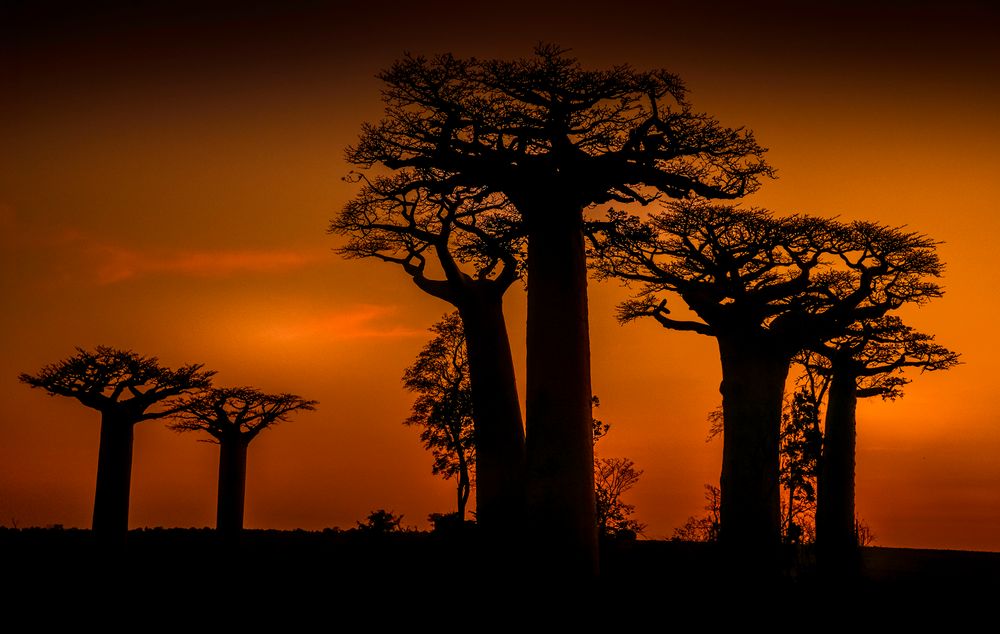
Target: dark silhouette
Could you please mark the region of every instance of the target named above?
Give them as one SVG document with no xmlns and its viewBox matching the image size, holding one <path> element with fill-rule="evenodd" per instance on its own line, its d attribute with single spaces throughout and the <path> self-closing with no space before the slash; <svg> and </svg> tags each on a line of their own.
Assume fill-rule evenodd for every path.
<svg viewBox="0 0 1000 634">
<path fill-rule="evenodd" d="M 357 522 L 357 526 L 356 530 L 363 533 L 373 535 L 386 535 L 392 533 L 401 532 L 404 530 L 401 524 L 404 515 L 397 515 L 391 511 L 383 509 L 378 509 L 373 511 L 369 514 L 364 522 Z"/>
<path fill-rule="evenodd" d="M 590 400 L 591 388 L 583 213 L 588 206 L 612 201 L 646 203 L 660 195 L 683 199 L 692 194 L 709 198 L 735 198 L 750 192 L 770 170 L 750 132 L 722 127 L 712 117 L 691 111 L 681 79 L 663 70 L 640 72 L 624 65 L 603 71 L 588 71 L 556 46 L 538 45 L 532 58 L 508 61 L 406 56 L 381 74 L 386 112 L 382 121 L 364 126 L 360 140 L 346 152 L 348 161 L 365 169 L 378 164 L 395 170 L 416 169 L 436 172 L 431 191 L 466 186 L 504 195 L 517 210 L 528 239 L 528 280 L 526 430 L 529 523 L 539 548 L 534 561 L 553 574 L 571 575 L 596 571 L 597 551 Z"/>
<path fill-rule="evenodd" d="M 643 471 L 635 469 L 635 462 L 628 458 L 602 458 L 596 454 L 596 446 L 610 431 L 611 425 L 594 417 L 592 426 L 595 449 L 594 478 L 595 482 L 596 516 L 598 534 L 601 539 L 618 538 L 634 538 L 645 530 L 645 526 L 630 517 L 635 509 L 634 505 L 625 503 L 621 497 L 637 483 Z M 592 405 L 595 410 L 601 405 L 597 396 L 592 396 Z"/>
<path fill-rule="evenodd" d="M 169 427 L 178 432 L 203 431 L 212 437 L 206 441 L 218 444 L 220 449 L 217 514 L 217 531 L 224 541 L 231 544 L 238 542 L 243 527 L 247 454 L 248 444 L 263 431 L 280 422 L 287 421 L 290 413 L 301 410 L 314 410 L 317 403 L 292 394 L 268 394 L 250 387 L 208 389 L 184 398 L 174 414 L 175 420 Z"/>
<path fill-rule="evenodd" d="M 649 316 L 668 329 L 692 332 L 717 338 L 722 368 L 723 426 L 723 463 L 721 477 L 721 541 L 752 560 L 770 557 L 780 540 L 779 445 L 784 386 L 792 357 L 804 348 L 843 334 L 854 321 L 880 317 L 906 303 L 919 303 L 942 294 L 940 287 L 929 280 L 942 272 L 933 241 L 921 235 L 865 222 L 845 224 L 805 216 L 777 217 L 762 209 L 749 210 L 688 201 L 669 204 L 646 223 L 626 214 L 613 211 L 603 232 L 591 237 L 600 259 L 594 263 L 602 275 L 643 284 L 638 297 L 621 305 L 619 317 L 623 321 Z M 695 319 L 675 318 L 657 293 L 675 292 L 695 314 Z"/>
<path fill-rule="evenodd" d="M 469 375 L 469 362 L 461 318 L 457 312 L 447 315 L 430 329 L 436 336 L 421 350 L 415 362 L 406 371 L 403 378 L 405 387 L 419 394 L 412 408 L 412 415 L 403 423 L 421 428 L 420 438 L 433 456 L 433 473 L 448 479 L 455 477 L 457 481 L 457 520 L 460 525 L 465 521 L 466 506 L 471 493 L 473 472 L 477 455 L 474 439 L 472 396 Z"/>
<path fill-rule="evenodd" d="M 175 398 L 193 390 L 205 389 L 211 384 L 212 371 L 201 371 L 202 364 L 190 364 L 175 370 L 160 366 L 156 357 L 144 357 L 132 351 L 99 346 L 93 351 L 76 348 L 77 354 L 55 364 L 45 366 L 37 375 L 21 374 L 18 379 L 34 388 L 42 388 L 50 394 L 75 398 L 84 405 L 101 412 L 101 429 L 93 524 L 94 534 L 100 543 L 113 546 L 121 545 L 127 536 L 133 443 L 133 428 L 136 423 L 175 415 L 178 406 Z"/>
<path fill-rule="evenodd" d="M 822 432 L 820 428 L 819 409 L 823 396 L 817 393 L 807 378 L 793 393 L 783 415 L 780 443 L 780 483 L 787 495 L 782 503 L 782 535 L 786 543 L 804 543 L 813 541 L 815 523 L 814 518 L 816 499 L 816 482 L 822 443 Z"/>
<path fill-rule="evenodd" d="M 907 326 L 898 317 L 888 316 L 880 319 L 865 320 L 854 323 L 840 338 L 812 347 L 812 354 L 804 355 L 803 362 L 809 371 L 829 381 L 822 459 L 819 473 L 816 524 L 818 550 L 831 562 L 850 562 L 856 554 L 858 535 L 855 505 L 856 399 L 878 396 L 889 401 L 903 396 L 903 387 L 911 380 L 903 373 L 906 368 L 918 368 L 922 371 L 947 370 L 959 363 L 958 354 L 934 343 L 932 336 L 918 332 Z"/>
<path fill-rule="evenodd" d="M 708 513 L 700 517 L 690 516 L 682 527 L 675 529 L 671 541 L 705 542 L 717 542 L 719 538 L 720 518 L 720 505 L 721 493 L 719 488 L 713 485 L 704 484 L 706 504 L 704 508 Z"/>
<path fill-rule="evenodd" d="M 420 289 L 457 307 L 467 345 L 477 460 L 477 520 L 489 540 L 495 543 L 506 539 L 521 526 L 524 497 L 524 431 L 512 357 L 502 306 L 503 295 L 520 274 L 518 264 L 523 241 L 513 229 L 513 219 L 506 200 L 481 188 L 457 187 L 438 191 L 431 186 L 441 175 L 418 170 L 403 170 L 392 177 L 368 179 L 359 175 L 364 184 L 358 196 L 348 204 L 330 226 L 330 232 L 351 237 L 348 243 L 337 251 L 348 257 L 370 257 L 400 265 Z M 444 277 L 436 280 L 426 267 L 429 260 Z"/>
</svg>

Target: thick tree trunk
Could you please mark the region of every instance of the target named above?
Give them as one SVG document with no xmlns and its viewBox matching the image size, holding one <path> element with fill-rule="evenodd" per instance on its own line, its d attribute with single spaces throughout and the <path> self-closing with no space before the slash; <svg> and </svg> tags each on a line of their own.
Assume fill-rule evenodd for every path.
<svg viewBox="0 0 1000 634">
<path fill-rule="evenodd" d="M 720 389 L 723 399 L 724 423 L 724 441 L 721 479 L 720 542 L 742 557 L 754 559 L 771 557 L 780 543 L 781 522 L 779 473 L 780 469 L 779 449 L 783 391 L 789 368 L 790 356 L 748 336 L 724 336 L 719 338 L 723 377 Z"/>
<path fill-rule="evenodd" d="M 582 232 L 582 210 L 547 207 L 527 215 L 529 229 L 528 270 L 526 433 L 528 505 L 530 536 L 538 550 L 534 554 L 544 573 L 565 576 L 594 575 L 597 568 L 597 539 L 592 420 L 586 257 Z"/>
<path fill-rule="evenodd" d="M 511 350 L 503 313 L 501 296 L 491 289 L 489 293 L 478 294 L 463 302 L 459 308 L 467 343 L 476 445 L 477 523 L 487 539 L 510 537 L 523 523 L 525 454 L 525 439 Z"/>
<path fill-rule="evenodd" d="M 851 554 L 858 547 L 855 529 L 855 470 L 857 390 L 856 377 L 850 372 L 836 372 L 832 378 L 826 415 L 823 448 L 817 487 L 816 533 L 818 550 L 836 557 Z"/>
<path fill-rule="evenodd" d="M 248 445 L 239 437 L 220 440 L 220 454 L 217 513 L 217 532 L 224 542 L 232 544 L 237 543 L 243 528 L 247 453 Z"/>
<path fill-rule="evenodd" d="M 93 520 L 93 532 L 99 543 L 110 546 L 118 546 L 124 543 L 128 530 L 128 523 L 134 423 L 108 413 L 102 413 L 97 479 Z"/>
</svg>

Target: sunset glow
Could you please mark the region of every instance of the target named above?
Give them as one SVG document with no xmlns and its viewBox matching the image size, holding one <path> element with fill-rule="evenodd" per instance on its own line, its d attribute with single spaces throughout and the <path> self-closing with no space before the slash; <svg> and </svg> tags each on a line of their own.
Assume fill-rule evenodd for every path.
<svg viewBox="0 0 1000 634">
<path fill-rule="evenodd" d="M 751 128 L 779 175 L 742 204 L 850 220 L 866 219 L 919 231 L 941 241 L 945 297 L 901 313 L 907 322 L 963 356 L 950 372 L 916 374 L 901 401 L 863 401 L 858 410 L 857 507 L 883 546 L 1000 550 L 1000 420 L 994 398 L 1000 342 L 993 318 L 1000 308 L 996 238 L 1000 233 L 1000 58 L 997 10 L 976 4 L 840 3 L 810 10 L 782 0 L 753 9 L 736 3 L 717 14 L 671 2 L 623 17 L 619 7 L 582 3 L 571 16 L 518 1 L 474 15 L 439 3 L 419 9 L 284 9 L 264 3 L 238 20 L 224 12 L 137 8 L 90 16 L 78 8 L 57 17 L 23 8 L 0 22 L 0 322 L 4 351 L 0 368 L 0 524 L 90 526 L 99 415 L 74 402 L 27 389 L 16 377 L 95 344 L 129 348 L 173 366 L 198 362 L 218 371 L 217 385 L 250 385 L 320 401 L 317 410 L 264 433 L 248 452 L 247 528 L 347 528 L 380 506 L 405 515 L 404 524 L 425 528 L 427 514 L 452 510 L 454 486 L 435 477 L 414 429 L 402 426 L 412 400 L 399 379 L 450 306 L 423 293 L 394 264 L 339 258 L 327 223 L 355 192 L 343 154 L 365 123 L 382 117 L 378 72 L 406 51 L 486 57 L 526 56 L 540 39 L 566 46 L 588 67 L 666 68 L 686 80 L 694 107 L 729 125 Z M 590 310 L 594 391 L 600 398 L 599 418 L 613 424 L 600 455 L 630 457 L 645 474 L 628 496 L 649 537 L 666 538 L 690 516 L 702 514 L 704 483 L 718 483 L 722 440 L 707 442 L 708 414 L 719 405 L 719 352 L 712 338 L 663 330 L 653 322 L 618 325 L 614 307 L 631 292 L 616 283 L 590 281 Z M 209 526 L 214 520 L 216 449 L 153 421 L 136 427 L 130 526 Z M 506 296 L 505 309 L 523 398 L 525 287 L 516 282 Z"/>
</svg>

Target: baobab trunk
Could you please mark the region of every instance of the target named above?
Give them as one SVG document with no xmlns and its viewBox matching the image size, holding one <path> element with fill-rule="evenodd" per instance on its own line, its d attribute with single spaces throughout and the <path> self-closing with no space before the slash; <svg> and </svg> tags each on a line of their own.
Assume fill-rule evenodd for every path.
<svg viewBox="0 0 1000 634">
<path fill-rule="evenodd" d="M 248 445 L 239 437 L 222 439 L 220 443 L 220 455 L 217 514 L 217 531 L 224 542 L 233 544 L 238 542 L 243 526 L 247 451 Z"/>
<path fill-rule="evenodd" d="M 850 372 L 835 372 L 831 383 L 826 416 L 823 449 L 817 486 L 816 534 L 818 551 L 827 555 L 828 562 L 840 557 L 852 555 L 857 546 L 855 527 L 855 468 L 857 388 L 856 377 Z"/>
<path fill-rule="evenodd" d="M 545 573 L 565 576 L 594 575 L 597 569 L 597 538 L 593 446 L 586 256 L 582 231 L 582 210 L 550 206 L 524 212 L 529 227 L 528 273 L 526 400 L 526 445 L 528 472 L 528 518 L 537 555 Z"/>
<path fill-rule="evenodd" d="M 93 521 L 93 532 L 99 543 L 110 546 L 118 546 L 124 543 L 128 530 L 129 501 L 134 431 L 134 423 L 108 413 L 102 413 L 102 417 Z"/>
<path fill-rule="evenodd" d="M 523 524 L 525 453 L 525 439 L 511 350 L 504 318 L 501 294 L 490 289 L 462 303 L 459 307 L 466 339 L 473 405 L 473 416 L 476 450 L 477 503 L 476 508 L 477 523 L 488 539 L 508 537 Z"/>
<path fill-rule="evenodd" d="M 783 393 L 790 362 L 790 356 L 749 335 L 719 336 L 723 379 L 720 389 L 723 398 L 724 430 L 723 462 L 720 483 L 720 541 L 741 557 L 756 559 L 769 557 L 780 543 L 780 467 L 779 448 Z"/>
</svg>

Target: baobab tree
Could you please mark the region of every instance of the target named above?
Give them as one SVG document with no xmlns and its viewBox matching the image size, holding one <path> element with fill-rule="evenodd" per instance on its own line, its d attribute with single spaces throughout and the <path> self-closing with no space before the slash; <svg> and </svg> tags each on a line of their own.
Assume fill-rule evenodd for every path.
<svg viewBox="0 0 1000 634">
<path fill-rule="evenodd" d="M 206 442 L 218 444 L 220 449 L 217 514 L 217 530 L 222 538 L 229 543 L 236 543 L 243 528 L 247 453 L 249 443 L 263 431 L 280 422 L 287 421 L 293 412 L 301 410 L 314 410 L 318 401 L 306 400 L 294 394 L 268 394 L 251 387 L 207 389 L 186 397 L 178 404 L 170 428 L 178 432 L 201 431 L 211 436 Z"/>
<path fill-rule="evenodd" d="M 717 339 L 722 369 L 723 451 L 720 541 L 754 557 L 768 553 L 780 541 L 779 444 L 784 387 L 792 358 L 802 349 L 839 336 L 858 320 L 878 318 L 907 303 L 919 304 L 942 294 L 934 280 L 942 271 L 935 242 L 922 235 L 868 222 L 841 223 L 805 216 L 778 217 L 765 210 L 737 208 L 694 201 L 671 203 L 645 221 L 622 212 L 612 212 L 603 231 L 592 238 L 600 274 L 642 285 L 638 296 L 619 307 L 622 322 L 648 316 L 668 329 L 697 333 Z M 675 293 L 695 315 L 691 319 L 672 316 L 662 292 Z"/>
<path fill-rule="evenodd" d="M 601 71 L 588 70 L 558 47 L 540 44 L 531 58 L 511 60 L 460 59 L 448 54 L 435 57 L 406 56 L 378 76 L 384 83 L 385 117 L 378 123 L 364 125 L 359 141 L 347 150 L 347 161 L 362 168 L 436 170 L 434 188 L 473 187 L 504 196 L 516 210 L 527 239 L 528 310 L 527 323 L 526 434 L 529 524 L 539 549 L 537 560 L 562 575 L 595 570 L 597 547 L 591 430 L 591 393 L 586 257 L 583 235 L 584 209 L 612 201 L 645 204 L 658 197 L 736 198 L 756 189 L 759 178 L 772 173 L 751 133 L 726 127 L 690 107 L 682 80 L 665 70 L 638 71 L 625 64 Z"/>
<path fill-rule="evenodd" d="M 190 364 L 175 370 L 161 366 L 156 357 L 144 357 L 132 351 L 99 345 L 94 351 L 78 348 L 73 356 L 43 368 L 35 375 L 21 374 L 18 379 L 34 388 L 43 389 L 51 395 L 73 397 L 83 405 L 101 412 L 101 425 L 97 480 L 93 519 L 93 531 L 99 542 L 111 545 L 121 544 L 127 535 L 134 431 L 134 426 L 141 422 L 175 415 L 178 405 L 176 398 L 184 394 L 209 387 L 214 371 L 202 371 L 203 364 Z"/>
<path fill-rule="evenodd" d="M 430 329 L 436 334 L 421 351 L 413 365 L 407 368 L 403 378 L 404 386 L 419 394 L 412 407 L 412 414 L 403 422 L 421 428 L 420 439 L 433 456 L 432 472 L 447 479 L 456 478 L 457 511 L 460 522 L 464 522 L 467 503 L 470 497 L 477 454 L 474 436 L 472 392 L 469 379 L 470 367 L 461 318 L 457 312 L 447 315 Z"/>
<path fill-rule="evenodd" d="M 512 355 L 503 310 L 503 295 L 520 276 L 523 243 L 507 201 L 501 196 L 487 193 L 483 188 L 457 187 L 439 191 L 432 186 L 442 178 L 435 171 L 404 170 L 389 177 L 355 176 L 363 184 L 359 193 L 330 224 L 330 232 L 350 238 L 337 252 L 349 258 L 371 258 L 399 265 L 421 290 L 456 307 L 466 342 L 475 445 L 477 457 L 477 519 L 481 529 L 492 542 L 508 538 L 521 525 L 524 496 L 524 431 Z"/>
<path fill-rule="evenodd" d="M 947 370 L 958 364 L 959 354 L 933 342 L 933 336 L 921 333 L 906 325 L 895 315 L 878 319 L 864 320 L 851 324 L 845 333 L 833 340 L 816 344 L 801 359 L 807 370 L 829 382 L 822 455 L 818 480 L 816 523 L 817 545 L 828 561 L 849 561 L 857 546 L 855 502 L 856 408 L 858 398 L 880 397 L 889 401 L 903 396 L 903 387 L 911 381 L 904 371 L 909 367 L 926 371 Z"/>
</svg>

